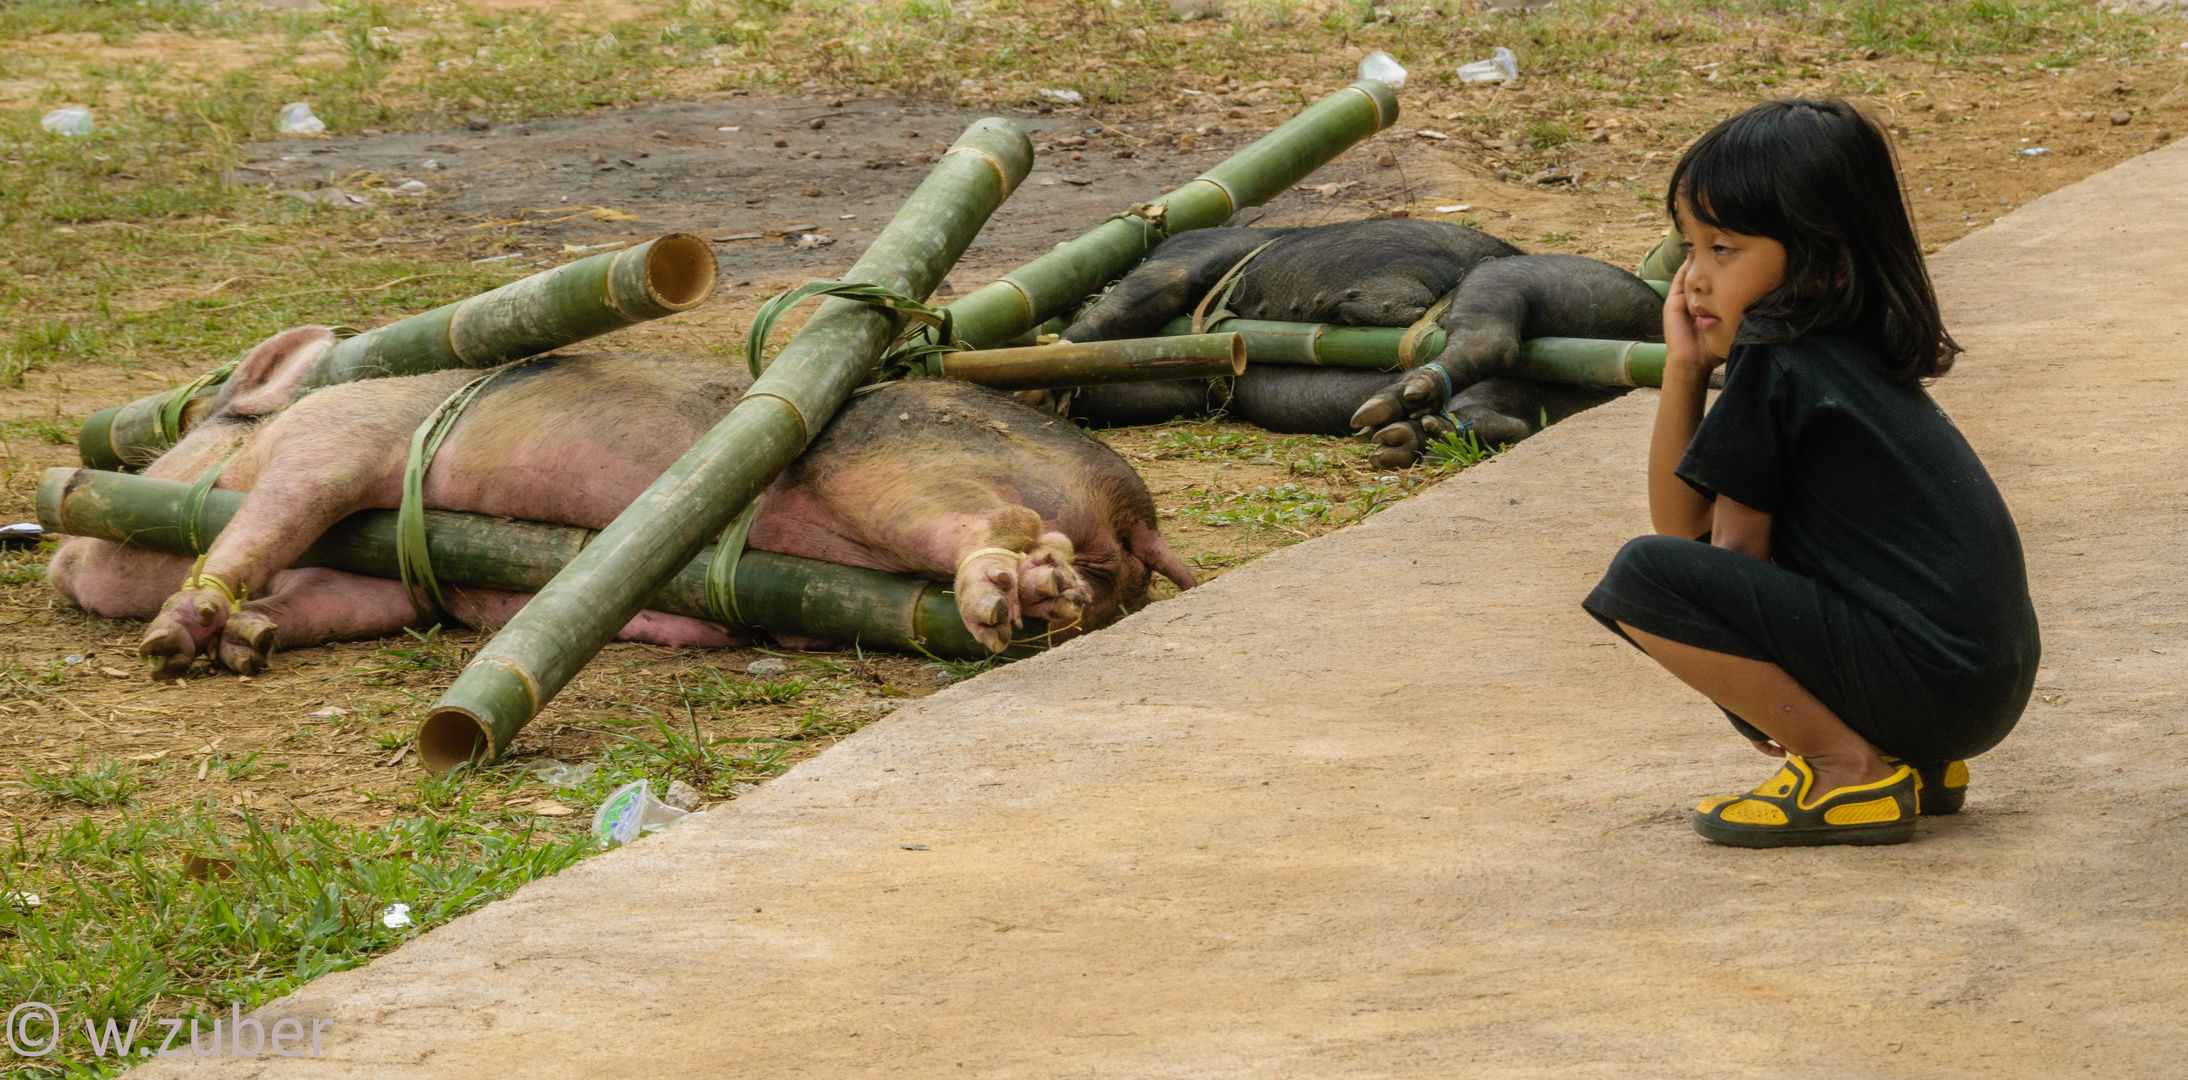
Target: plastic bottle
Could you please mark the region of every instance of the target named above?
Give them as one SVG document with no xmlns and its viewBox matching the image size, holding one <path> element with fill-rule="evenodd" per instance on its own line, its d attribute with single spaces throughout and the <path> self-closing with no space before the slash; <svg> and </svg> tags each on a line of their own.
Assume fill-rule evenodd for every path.
<svg viewBox="0 0 2188 1080">
<path fill-rule="evenodd" d="M 44 130 L 61 136 L 78 136 L 91 134 L 96 127 L 91 109 L 81 106 L 70 106 L 46 112 L 41 119 L 41 125 Z"/>
<path fill-rule="evenodd" d="M 308 102 L 293 102 L 282 107 L 274 124 L 276 131 L 286 134 L 303 135 L 321 134 L 327 129 L 325 123 L 314 115 Z"/>
<path fill-rule="evenodd" d="M 1385 51 L 1374 51 L 1360 61 L 1357 71 L 1359 78 L 1380 81 L 1394 89 L 1403 87 L 1408 74 L 1407 70 Z"/>
<path fill-rule="evenodd" d="M 1461 83 L 1492 83 L 1513 81 L 1519 78 L 1516 56 L 1510 49 L 1501 46 L 1496 49 L 1492 58 L 1459 66 L 1455 71 Z"/>
</svg>

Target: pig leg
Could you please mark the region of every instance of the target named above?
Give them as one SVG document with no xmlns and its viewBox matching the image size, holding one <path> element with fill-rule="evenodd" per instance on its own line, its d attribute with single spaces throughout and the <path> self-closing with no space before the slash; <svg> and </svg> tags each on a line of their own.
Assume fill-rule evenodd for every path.
<svg viewBox="0 0 2188 1080">
<path fill-rule="evenodd" d="M 961 615 L 974 636 L 992 651 L 1001 652 L 1011 644 L 1011 630 L 1021 625 L 1025 614 L 1043 618 L 1056 628 L 1075 627 L 1093 595 L 1070 566 L 1076 550 L 1068 537 L 1059 532 L 1038 532 L 1042 523 L 1036 513 L 1021 506 L 998 506 L 992 511 L 943 524 L 961 536 L 954 588 Z"/>
<path fill-rule="evenodd" d="M 153 616 L 187 576 L 192 558 L 152 552 L 90 538 L 74 537 L 64 541 L 49 563 L 47 577 L 61 597 L 95 616 L 108 619 L 139 619 Z"/>
<path fill-rule="evenodd" d="M 249 488 L 245 506 L 211 545 L 203 574 L 243 596 L 265 597 L 274 577 L 333 524 L 359 509 L 395 507 L 399 501 L 403 455 L 389 448 L 406 447 L 415 425 L 472 372 L 454 372 L 444 379 L 403 380 L 403 387 L 352 384 L 324 390 L 273 419 L 222 475 L 222 484 Z M 155 678 L 178 677 L 198 654 L 244 658 L 266 655 L 273 646 L 277 621 L 272 607 L 247 603 L 232 611 L 230 597 L 214 587 L 176 591 L 148 628 L 138 652 L 155 659 Z"/>
<path fill-rule="evenodd" d="M 336 641 L 388 637 L 422 622 L 399 582 L 361 576 L 321 567 L 278 571 L 268 580 L 266 596 L 245 602 L 228 620 L 211 656 L 221 665 L 242 674 L 255 675 L 269 666 L 273 651 Z"/>
<path fill-rule="evenodd" d="M 1066 535 L 1046 531 L 1041 514 L 979 481 L 944 478 L 933 473 L 869 467 L 843 469 L 827 477 L 810 477 L 790 489 L 777 482 L 749 540 L 756 547 L 953 581 L 959 613 L 976 639 L 998 653 L 1009 646 L 1012 632 L 1026 613 L 1066 623 L 1077 621 L 1093 593 L 1070 565 L 1077 552 Z"/>
<path fill-rule="evenodd" d="M 1220 227 L 1190 231 L 1164 241 L 1136 268 L 1083 313 L 1060 336 L 1065 340 L 1079 343 L 1153 336 L 1171 319 L 1190 313 L 1197 302 L 1242 258 L 1262 244 L 1296 230 L 1227 228 Z"/>
<path fill-rule="evenodd" d="M 1069 399 L 1067 415 L 1074 420 L 1102 427 L 1125 427 L 1169 422 L 1174 419 L 1203 416 L 1211 411 L 1213 394 L 1209 379 L 1090 386 L 1077 388 Z"/>
<path fill-rule="evenodd" d="M 273 651 L 338 641 L 383 638 L 424 624 L 400 582 L 320 568 L 279 571 L 271 580 L 267 597 L 244 603 L 242 612 L 229 618 L 230 627 L 255 615 L 261 618 L 264 630 L 243 641 L 224 635 L 217 644 L 217 661 L 241 674 L 255 674 L 269 666 Z M 672 647 L 725 648 L 741 642 L 720 625 L 683 616 L 644 610 L 622 629 L 618 639 Z M 447 590 L 452 620 L 476 628 L 505 624 L 530 598 L 530 594 L 460 588 Z"/>
<path fill-rule="evenodd" d="M 1464 280 L 1439 323 L 1447 332 L 1447 344 L 1434 363 L 1448 379 L 1425 366 L 1406 374 L 1367 400 L 1351 418 L 1356 427 L 1376 429 L 1377 463 L 1388 468 L 1410 464 L 1424 440 L 1456 431 L 1444 413 L 1457 417 L 1456 399 L 1479 381 L 1511 370 L 1520 360 L 1524 339 L 1549 336 L 1642 340 L 1659 339 L 1661 302 L 1649 286 L 1624 270 L 1599 261 L 1575 256 L 1522 256 L 1483 263 Z M 1523 438 L 1539 426 L 1539 416 L 1522 417 L 1524 430 L 1483 417 L 1498 428 L 1494 436 Z M 1484 444 L 1491 442 L 1491 432 L 1482 430 Z"/>
</svg>

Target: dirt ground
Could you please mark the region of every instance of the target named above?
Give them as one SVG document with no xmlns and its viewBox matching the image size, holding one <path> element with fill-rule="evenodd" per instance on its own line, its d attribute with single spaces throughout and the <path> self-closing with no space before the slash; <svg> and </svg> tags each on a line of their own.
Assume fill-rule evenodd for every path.
<svg viewBox="0 0 2188 1080">
<path fill-rule="evenodd" d="M 344 244 L 535 267 L 675 229 L 714 239 L 725 287 L 700 310 L 619 336 L 630 347 L 722 355 L 763 298 L 803 280 L 839 276 L 923 173 L 926 159 L 976 116 L 1001 113 L 1024 125 L 1041 150 L 1033 173 L 949 278 L 952 293 L 969 290 L 1221 159 L 1339 82 L 1325 71 L 1289 86 L 1188 79 L 1171 102 L 1053 110 L 966 108 L 885 97 L 704 94 L 700 100 L 444 132 L 285 140 L 260 146 L 235 179 L 318 198 L 341 190 L 404 208 Z M 400 734 L 482 639 L 459 631 L 431 650 L 406 640 L 339 645 L 291 656 L 257 680 L 215 674 L 172 689 L 141 682 L 130 656 L 139 626 L 96 621 L 59 605 L 15 554 L 0 587 L 0 643 L 14 682 L 0 711 L 0 759 L 47 770 L 108 756 L 138 762 L 148 781 L 139 802 L 165 804 L 203 798 L 371 822 L 417 806 L 417 772 L 393 765 Z M 1262 224 L 1310 224 L 1392 212 L 1467 221 L 1531 250 L 1582 253 L 1630 266 L 1664 230 L 1658 195 L 1675 152 L 1706 125 L 1753 97 L 1732 92 L 1623 103 L 1609 91 L 1565 146 L 1526 145 L 1537 88 L 1514 88 L 1405 92 L 1400 122 L 1270 203 Z M 2069 76 L 1998 75 L 1892 59 L 1872 66 L 1918 88 L 1868 104 L 1895 124 L 1923 237 L 1939 245 L 2188 127 L 2188 97 L 2177 66 L 2120 77 L 2093 66 Z M 1278 438 L 1236 424 L 1206 423 L 1103 432 L 1148 479 L 1172 543 L 1211 578 L 1266 552 L 1353 522 L 1440 479 L 1434 471 L 1374 471 L 1342 439 Z M 190 378 L 190 371 L 69 364 L 32 372 L 21 389 L 0 391 L 0 415 L 47 432 L 10 438 L 0 515 L 28 520 L 40 471 L 75 461 L 67 438 L 82 415 Z M 704 666 L 736 673 L 764 654 L 674 655 L 638 646 L 612 646 L 527 732 L 517 752 L 580 760 L 599 749 L 601 716 L 627 717 L 678 676 Z M 796 734 L 793 760 L 879 714 L 874 703 L 930 693 L 952 677 L 911 658 L 876 657 L 838 692 L 736 712 L 714 731 L 738 736 Z M 28 829 L 76 818 L 82 809 L 0 786 L 0 810 Z M 233 783 L 205 765 L 255 751 L 288 764 Z M 1799 52 L 1791 42 L 1699 49 L 1685 61 L 1707 71 L 1764 48 Z M 428 187 L 421 195 L 390 193 L 413 178 Z M 800 234 L 832 241 L 800 247 Z"/>
<path fill-rule="evenodd" d="M 1729 731 L 1717 710 L 1601 630 L 1577 605 L 1621 541 L 1646 529 L 1642 456 L 1654 404 L 1647 390 L 1574 419 L 1357 527 L 1292 547 L 1112 628 L 913 705 L 717 814 L 581 864 L 355 970 L 317 981 L 261 1015 L 339 1018 L 324 1056 L 280 1065 L 309 1076 L 658 1076 L 703 1061 L 761 1062 L 783 1075 L 1788 1078 L 2162 1077 L 2179 1073 L 2188 807 L 2180 780 L 2184 510 L 2177 464 L 2188 430 L 2177 391 L 2188 312 L 2175 265 L 2188 243 L 2188 147 L 2170 147 L 2063 192 L 1936 256 L 1947 322 L 1970 351 L 1933 391 L 1994 475 L 2017 520 L 2045 638 L 2038 697 L 2007 742 L 1973 762 L 1968 806 L 1899 847 L 1749 850 L 1711 846 L 1690 831 L 1685 806 L 1763 780 L 1774 767 Z M 236 1063 L 187 1058 L 148 1064 L 149 1076 L 210 1075 Z"/>
</svg>

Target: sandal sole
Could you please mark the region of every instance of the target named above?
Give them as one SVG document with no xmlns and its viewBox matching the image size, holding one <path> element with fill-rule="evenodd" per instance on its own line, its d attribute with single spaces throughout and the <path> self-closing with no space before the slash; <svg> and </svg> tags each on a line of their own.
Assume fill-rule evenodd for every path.
<svg viewBox="0 0 2188 1080">
<path fill-rule="evenodd" d="M 1718 844 L 1750 848 L 1845 845 L 1862 846 L 1890 845 L 1907 842 L 1915 836 L 1916 822 L 1914 818 L 1871 825 L 1854 825 L 1807 829 L 1777 828 L 1772 827 L 1750 828 L 1732 826 L 1701 814 L 1694 814 L 1693 821 L 1695 832 Z"/>
</svg>

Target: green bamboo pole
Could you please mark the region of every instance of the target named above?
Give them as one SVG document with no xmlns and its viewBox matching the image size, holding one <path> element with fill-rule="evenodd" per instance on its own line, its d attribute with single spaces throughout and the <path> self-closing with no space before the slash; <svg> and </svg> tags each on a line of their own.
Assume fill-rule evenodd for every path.
<svg viewBox="0 0 2188 1080">
<path fill-rule="evenodd" d="M 304 392 L 358 379 L 419 374 L 453 368 L 487 368 L 550 351 L 631 325 L 688 310 L 705 300 L 716 285 L 717 269 L 710 247 L 698 237 L 674 232 L 631 247 L 582 259 L 502 286 L 488 292 L 342 340 L 316 362 L 304 379 Z M 191 384 L 95 413 L 83 424 L 78 441 L 83 464 L 96 468 L 142 467 L 172 446 L 159 430 L 158 413 L 178 397 L 210 397 L 220 389 L 220 382 Z"/>
<path fill-rule="evenodd" d="M 1445 346 L 1445 331 L 1431 328 L 1418 339 L 1415 364 L 1400 365 L 1399 350 L 1405 329 L 1384 327 L 1354 327 L 1225 318 L 1212 328 L 1237 333 L 1244 341 L 1249 363 L 1346 367 L 1393 372 L 1433 358 Z M 1508 375 L 1543 382 L 1604 386 L 1661 387 L 1666 347 L 1660 343 L 1579 338 L 1545 337 L 1524 341 L 1522 360 Z M 1166 324 L 1160 333 L 1171 336 L 1189 334 L 1191 319 L 1181 318 Z"/>
<path fill-rule="evenodd" d="M 1513 377 L 1546 382 L 1600 386 L 1661 387 L 1667 348 L 1663 343 L 1598 339 L 1545 337 L 1527 340 L 1520 364 L 1507 374 Z"/>
<path fill-rule="evenodd" d="M 873 368 L 898 331 L 897 318 L 878 307 L 831 297 L 816 312 L 731 412 L 649 487 L 490 641 L 431 709 L 416 742 L 423 765 L 441 772 L 481 754 L 505 750 L 517 733 L 706 543 L 730 524 L 805 447 Z M 925 299 L 1032 164 L 1031 143 L 1015 125 L 993 118 L 976 122 L 942 158 L 846 277 Z"/>
<path fill-rule="evenodd" d="M 1442 351 L 1447 335 L 1440 327 L 1428 327 L 1415 342 L 1415 364 L 1401 365 L 1398 353 L 1407 327 L 1361 327 L 1229 318 L 1212 323 L 1207 329 L 1236 333 L 1244 339 L 1249 363 L 1338 367 L 1392 371 L 1426 362 Z M 1192 319 L 1182 316 L 1165 325 L 1159 332 L 1165 336 L 1190 335 Z"/>
<path fill-rule="evenodd" d="M 949 586 L 926 579 L 747 549 L 737 562 L 734 589 L 743 626 L 774 632 L 859 643 L 863 647 L 908 652 L 921 650 L 952 659 L 986 658 L 990 652 L 965 627 Z M 206 493 L 197 524 L 198 548 L 189 545 L 183 519 L 189 484 L 107 471 L 58 467 L 46 470 L 37 492 L 37 519 L 46 531 L 102 539 L 169 554 L 200 555 L 243 507 L 246 493 L 217 489 Z M 502 519 L 485 515 L 427 511 L 427 551 L 441 581 L 465 587 L 536 593 L 598 535 L 583 528 Z M 323 568 L 399 580 L 395 512 L 376 510 L 352 515 L 330 529 L 292 565 Z M 732 624 L 740 620 L 709 605 L 706 577 L 715 549 L 709 544 L 644 604 L 646 609 Z M 1030 618 L 1013 653 L 1035 652 L 1047 626 Z"/>
<path fill-rule="evenodd" d="M 920 372 L 929 376 L 967 381 L 1007 391 L 1233 376 L 1243 372 L 1248 358 L 1244 340 L 1236 333 L 1207 334 L 1085 343 L 1060 343 L 1031 347 L 929 354 Z"/>
<path fill-rule="evenodd" d="M 1125 213 L 948 305 L 960 336 L 978 350 L 998 347 L 1076 304 L 1137 265 L 1164 237 L 1220 224 L 1239 210 L 1265 203 L 1357 143 L 1394 123 L 1399 106 L 1390 86 L 1363 79 L 1322 99 L 1273 131 L 1175 191 Z"/>
</svg>

